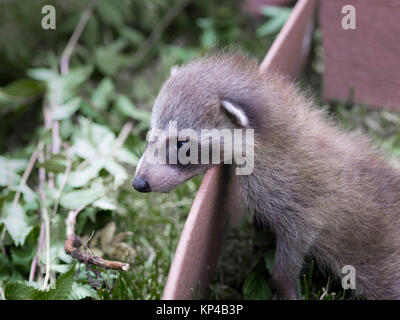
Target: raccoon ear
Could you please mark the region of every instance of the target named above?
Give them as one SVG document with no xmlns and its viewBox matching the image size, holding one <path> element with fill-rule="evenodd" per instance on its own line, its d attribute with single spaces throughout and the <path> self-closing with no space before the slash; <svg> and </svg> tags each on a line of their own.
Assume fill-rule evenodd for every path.
<svg viewBox="0 0 400 320">
<path fill-rule="evenodd" d="M 242 109 L 238 105 L 227 100 L 221 100 L 221 105 L 228 114 L 233 118 L 235 122 L 241 126 L 246 127 L 248 126 L 249 122 L 248 118 Z"/>
</svg>

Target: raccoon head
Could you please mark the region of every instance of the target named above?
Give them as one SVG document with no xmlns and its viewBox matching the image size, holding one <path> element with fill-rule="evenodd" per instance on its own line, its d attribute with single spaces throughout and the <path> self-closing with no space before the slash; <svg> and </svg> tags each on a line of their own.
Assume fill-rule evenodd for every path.
<svg viewBox="0 0 400 320">
<path fill-rule="evenodd" d="M 206 57 L 173 70 L 169 78 L 163 85 L 155 102 L 152 113 L 151 128 L 147 136 L 148 144 L 136 169 L 133 185 L 136 190 L 142 192 L 168 192 L 183 182 L 197 175 L 202 174 L 210 167 L 220 163 L 227 164 L 238 163 L 237 159 L 249 154 L 252 141 L 247 141 L 248 145 L 244 146 L 247 135 L 237 131 L 252 130 L 259 120 L 251 110 L 260 102 L 261 97 L 257 97 L 254 93 L 257 87 L 257 63 L 240 54 L 230 54 Z"/>
</svg>

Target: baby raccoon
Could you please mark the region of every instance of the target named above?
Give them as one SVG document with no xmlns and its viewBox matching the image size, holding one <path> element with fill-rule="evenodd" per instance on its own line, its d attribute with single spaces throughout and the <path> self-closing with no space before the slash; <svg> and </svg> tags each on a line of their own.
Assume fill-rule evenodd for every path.
<svg viewBox="0 0 400 320">
<path fill-rule="evenodd" d="M 321 110 L 313 108 L 312 101 L 306 98 L 287 80 L 276 74 L 261 75 L 256 61 L 239 52 L 220 52 L 190 63 L 175 70 L 163 86 L 155 102 L 152 114 L 149 143 L 138 165 L 133 183 L 135 189 L 141 192 L 168 192 L 187 179 L 203 173 L 216 163 L 210 161 L 172 162 L 173 155 L 186 147 L 184 154 L 198 161 L 203 150 L 224 153 L 223 164 L 239 168 L 235 156 L 246 153 L 255 157 L 251 172 L 238 175 L 243 203 L 250 209 L 255 218 L 272 229 L 276 238 L 276 255 L 272 278 L 281 299 L 297 299 L 296 283 L 306 255 L 313 255 L 319 265 L 325 267 L 339 278 L 343 276 L 342 271 L 345 266 L 354 267 L 356 292 L 370 299 L 400 299 L 400 173 L 372 148 L 366 138 L 343 132 L 327 119 Z M 204 129 L 215 129 L 232 131 L 254 129 L 254 141 L 233 142 L 233 152 L 227 153 L 225 141 L 219 150 L 215 151 L 209 138 L 199 138 L 193 135 L 181 134 L 186 127 L 197 133 Z M 158 157 L 165 155 L 165 163 L 155 162 L 153 152 Z M 171 122 L 175 124 L 178 133 L 169 134 Z M 199 147 L 194 151 L 186 146 L 190 144 Z M 157 144 L 159 150 L 149 148 Z M 152 134 L 158 128 L 158 135 Z M 203 158 L 209 160 L 210 154 Z"/>
</svg>

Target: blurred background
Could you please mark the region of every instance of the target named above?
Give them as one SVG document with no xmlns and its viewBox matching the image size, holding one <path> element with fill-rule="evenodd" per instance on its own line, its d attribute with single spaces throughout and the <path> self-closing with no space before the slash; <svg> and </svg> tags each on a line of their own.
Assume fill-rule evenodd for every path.
<svg viewBox="0 0 400 320">
<path fill-rule="evenodd" d="M 171 67 L 200 56 L 216 47 L 232 46 L 241 48 L 261 61 L 291 12 L 292 7 L 257 6 L 257 14 L 251 4 L 242 1 L 184 0 L 97 0 L 92 10 L 88 10 L 89 1 L 0 0 L 0 247 L 0 298 L 19 299 L 160 299 L 179 236 L 202 177 L 191 180 L 167 195 L 134 193 L 131 183 L 136 164 L 144 147 L 153 102 L 163 81 L 168 77 Z M 248 219 L 228 232 L 220 264 L 210 286 L 209 299 L 272 299 L 269 277 L 273 261 L 273 241 L 266 243 Z M 312 92 L 319 107 L 328 110 L 343 128 L 366 133 L 389 154 L 400 155 L 399 113 L 345 101 L 326 102 L 322 97 L 324 68 L 321 29 L 317 26 L 314 32 L 310 60 L 298 82 L 300 86 Z M 111 271 L 79 263 L 64 252 L 66 219 L 71 212 L 77 213 L 75 232 L 83 241 L 85 252 L 91 255 L 130 263 L 130 272 Z M 301 297 L 308 299 L 328 299 L 345 298 L 346 294 L 310 261 L 300 281 Z M 60 73 L 60 64 L 67 45 L 85 11 L 88 21 L 68 60 L 68 72 Z M 41 27 L 43 6 L 49 4 L 56 8 L 56 28 L 45 30 Z M 63 289 L 56 292 L 54 287 Z"/>
</svg>

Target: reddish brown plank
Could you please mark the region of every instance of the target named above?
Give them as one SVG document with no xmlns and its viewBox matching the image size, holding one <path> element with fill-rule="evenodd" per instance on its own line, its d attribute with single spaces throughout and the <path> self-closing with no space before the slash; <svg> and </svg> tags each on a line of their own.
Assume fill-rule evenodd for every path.
<svg viewBox="0 0 400 320">
<path fill-rule="evenodd" d="M 350 96 L 350 90 L 354 87 L 354 101 L 368 104 L 372 106 L 383 106 L 393 110 L 400 110 L 400 32 L 399 16 L 400 12 L 400 0 L 322 0 L 320 5 L 319 18 L 322 27 L 323 37 L 324 63 L 325 67 L 324 76 L 325 80 L 324 97 L 328 99 L 347 100 Z M 356 10 L 356 30 L 346 30 L 342 28 L 341 23 L 343 16 L 341 10 L 344 5 L 353 5 Z"/>
</svg>

